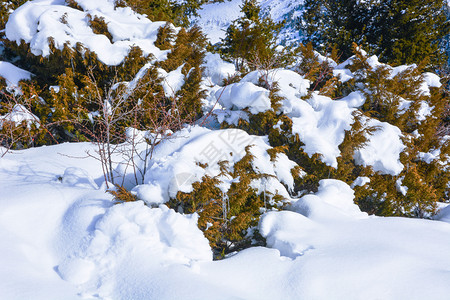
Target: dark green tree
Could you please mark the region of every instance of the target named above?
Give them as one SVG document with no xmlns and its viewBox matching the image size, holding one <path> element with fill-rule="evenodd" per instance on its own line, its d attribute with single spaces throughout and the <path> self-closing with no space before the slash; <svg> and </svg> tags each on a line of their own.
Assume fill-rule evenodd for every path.
<svg viewBox="0 0 450 300">
<path fill-rule="evenodd" d="M 310 41 L 320 50 L 325 51 L 334 44 L 342 54 L 342 58 L 346 59 L 352 55 L 351 45 L 354 41 L 370 52 L 379 56 L 380 60 L 395 65 L 416 63 L 428 58 L 429 62 L 427 69 L 435 69 L 447 62 L 445 50 L 440 45 L 441 40 L 450 33 L 450 29 L 446 11 L 448 7 L 446 1 L 442 0 L 433 1 L 425 0 L 391 0 L 371 1 L 343 0 L 305 0 L 305 9 L 300 28 L 306 36 L 306 41 Z"/>
</svg>

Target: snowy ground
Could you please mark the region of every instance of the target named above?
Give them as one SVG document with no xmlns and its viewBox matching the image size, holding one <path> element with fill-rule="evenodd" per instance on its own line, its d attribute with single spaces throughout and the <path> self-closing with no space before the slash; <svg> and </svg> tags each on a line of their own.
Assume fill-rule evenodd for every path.
<svg viewBox="0 0 450 300">
<path fill-rule="evenodd" d="M 262 216 L 258 229 L 267 241 L 267 247 L 250 248 L 220 261 L 213 261 L 209 244 L 197 226 L 197 215 L 184 215 L 169 209 L 163 204 L 179 190 L 186 191 L 206 173 L 218 175 L 217 159 L 239 160 L 244 154 L 245 146 L 250 144 L 259 170 L 276 178 L 266 187 L 289 198 L 288 188 L 294 183 L 289 170 L 295 165 L 284 154 L 271 163 L 266 150 L 270 147 L 264 137 L 253 137 L 240 130 L 212 130 L 196 126 L 176 133 L 158 145 L 143 183 L 133 189 L 143 201 L 115 205 L 105 187 L 99 161 L 87 155 L 95 153 L 96 147 L 88 143 L 64 144 L 6 153 L 0 160 L 0 299 L 169 299 L 302 299 L 306 300 L 353 299 L 450 299 L 450 206 L 444 207 L 434 220 L 375 217 L 362 213 L 353 201 L 353 190 L 342 181 L 322 180 L 318 192 L 293 201 L 286 211 L 270 211 Z M 28 41 L 36 54 L 48 52 L 47 38 L 53 35 L 58 48 L 66 42 L 83 42 L 107 64 L 119 64 L 131 44 L 137 44 L 157 59 L 164 59 L 167 52 L 153 46 L 157 28 L 163 23 L 152 22 L 125 9 L 113 11 L 111 1 L 78 0 L 87 12 L 78 12 L 63 5 L 63 0 L 40 0 L 26 3 L 12 18 L 5 32 L 10 39 Z M 311 83 L 292 70 L 272 70 L 268 79 L 279 83 L 284 100 L 280 109 L 293 120 L 293 130 L 305 144 L 304 151 L 310 155 L 320 153 L 325 164 L 335 166 L 344 134 L 353 121 L 351 113 L 366 101 L 361 93 L 355 92 L 338 101 L 316 94 L 306 101 L 300 101 Z M 205 111 L 212 111 L 214 117 L 204 121 L 213 127 L 224 120 L 232 123 L 247 116 L 244 109 L 254 113 L 270 110 L 269 91 L 256 85 L 261 72 L 251 72 L 239 82 L 221 87 L 222 79 L 235 72 L 233 64 L 222 61 L 217 55 L 207 54 L 205 66 Z M 397 127 L 368 118 L 380 128 L 357 154 L 357 161 L 385 174 L 398 174 L 403 168 L 398 156 L 404 148 Z M 239 16 L 240 0 L 207 5 L 200 13 L 199 21 L 213 43 L 219 41 L 229 23 Z M 290 1 L 266 0 L 261 3 L 263 10 L 268 9 L 275 20 L 295 17 L 295 8 Z M 100 35 L 95 35 L 85 26 L 87 13 L 106 17 L 113 37 L 112 43 Z M 0 61 L 0 76 L 5 77 L 9 88 L 17 91 L 17 80 L 29 78 L 30 73 Z M 183 84 L 179 69 L 168 73 L 161 72 L 166 93 L 173 93 Z M 202 155 L 210 144 L 223 152 L 212 161 Z M 354 75 L 343 64 L 334 68 L 343 81 Z M 423 93 L 440 82 L 430 74 L 425 80 Z M 127 85 L 131 88 L 147 66 Z M 68 24 L 57 23 L 66 12 Z M 209 162 L 207 169 L 198 167 L 197 162 Z M 355 184 L 364 184 L 368 178 L 360 178 Z M 376 58 L 370 57 L 370 63 L 379 64 Z"/>
<path fill-rule="evenodd" d="M 65 144 L 8 153 L 0 161 L 0 285 L 0 299 L 70 299 L 89 298 L 112 299 L 448 299 L 450 292 L 450 224 L 442 221 L 373 217 L 361 212 L 352 202 L 353 192 L 345 183 L 332 180 L 323 180 L 318 194 L 304 197 L 292 204 L 289 211 L 266 213 L 260 223 L 261 232 L 267 239 L 268 247 L 251 248 L 221 261 L 212 261 L 207 241 L 196 227 L 196 216 L 186 216 L 168 209 L 163 205 L 158 208 L 149 208 L 141 202 L 113 205 L 110 197 L 101 186 L 102 178 L 98 161 L 85 157 L 85 151 L 95 151 L 94 146 L 87 144 Z"/>
</svg>

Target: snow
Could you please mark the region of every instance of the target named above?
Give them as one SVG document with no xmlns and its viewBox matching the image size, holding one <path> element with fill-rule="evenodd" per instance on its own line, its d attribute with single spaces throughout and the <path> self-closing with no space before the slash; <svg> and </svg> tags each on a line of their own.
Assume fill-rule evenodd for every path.
<svg viewBox="0 0 450 300">
<path fill-rule="evenodd" d="M 73 47 L 78 43 L 82 43 L 86 47 L 97 54 L 99 60 L 108 65 L 117 65 L 122 62 L 132 46 L 139 46 L 145 54 L 153 54 L 157 60 L 164 59 L 167 52 L 159 49 L 154 45 L 158 28 L 166 22 L 152 22 L 143 16 L 135 13 L 129 8 L 120 8 L 114 9 L 114 1 L 103 0 L 99 1 L 93 1 L 83 0 L 77 1 L 84 10 L 82 11 L 65 6 L 63 0 L 36 0 L 28 2 L 21 6 L 11 14 L 5 28 L 6 37 L 11 41 L 15 41 L 19 44 L 22 40 L 30 44 L 31 52 L 35 55 L 47 56 L 50 54 L 49 37 L 54 41 L 56 48 L 61 49 L 67 43 Z M 104 18 L 108 26 L 108 30 L 113 38 L 112 43 L 105 35 L 95 34 L 89 26 L 87 14 Z"/>
<path fill-rule="evenodd" d="M 184 76 L 182 73 L 182 69 L 184 65 L 183 63 L 181 66 L 174 70 L 168 73 L 164 70 L 163 69 L 159 69 L 160 77 L 164 78 L 163 79 L 163 88 L 166 96 L 171 97 L 175 96 L 176 93 L 180 90 L 184 83 Z"/>
<path fill-rule="evenodd" d="M 293 133 L 297 133 L 304 144 L 303 149 L 310 157 L 317 152 L 322 155 L 321 160 L 328 165 L 337 168 L 337 158 L 340 154 L 339 145 L 343 142 L 346 130 L 350 130 L 354 119 L 352 113 L 353 109 L 350 109 L 344 101 L 334 101 L 330 98 L 313 93 L 311 98 L 306 101 L 296 101 L 293 105 L 293 111 L 288 115 L 292 116 L 293 125 L 292 127 Z"/>
<path fill-rule="evenodd" d="M 19 81 L 24 80 L 30 80 L 31 78 L 31 73 L 25 70 L 19 68 L 8 62 L 2 61 L 0 61 L 0 77 L 4 78 L 6 82 L 8 91 L 14 91 L 17 95 L 20 91 L 19 86 Z"/>
<path fill-rule="evenodd" d="M 408 191 L 408 187 L 402 185 L 404 177 L 402 176 L 403 177 L 399 177 L 396 181 L 396 187 L 397 191 L 401 193 L 404 196 L 406 196 Z"/>
<path fill-rule="evenodd" d="M 257 172 L 274 176 L 280 174 L 280 180 L 269 178 L 265 185 L 266 190 L 275 193 L 277 192 L 286 198 L 290 198 L 288 192 L 282 183 L 286 184 L 292 190 L 294 181 L 289 171 L 297 165 L 282 154 L 278 154 L 276 162 L 271 162 L 267 151 L 270 147 L 264 138 L 249 135 L 244 131 L 238 129 L 212 130 L 200 127 L 193 127 L 174 133 L 171 138 L 160 143 L 155 150 L 155 158 L 148 167 L 143 186 L 139 185 L 132 190 L 148 204 L 161 204 L 176 196 L 179 191 L 188 193 L 193 190 L 192 184 L 200 180 L 205 175 L 218 176 L 220 172 L 219 162 L 228 161 L 232 166 L 244 156 L 246 146 L 251 146 L 250 151 L 255 156 L 253 165 Z M 223 189 L 227 190 L 230 179 L 222 176 Z M 198 163 L 207 164 L 206 168 L 202 168 Z"/>
<path fill-rule="evenodd" d="M 449 251 L 449 238 L 442 235 L 450 229 L 447 223 L 399 218 L 368 218 L 357 220 L 344 220 L 328 222 L 316 222 L 294 212 L 271 212 L 263 218 L 261 227 L 277 228 L 272 231 L 262 231 L 263 235 L 267 235 L 268 240 L 273 240 L 273 246 L 292 259 L 292 269 L 296 276 L 290 279 L 295 280 L 298 299 L 422 299 L 426 298 L 445 299 L 448 295 L 446 280 L 438 275 L 448 274 L 448 263 L 442 264 L 442 258 L 448 255 L 434 255 L 433 252 L 443 254 Z M 429 285 L 434 286 L 430 290 Z"/>
<path fill-rule="evenodd" d="M 2 116 L 0 116 L 0 130 L 3 126 L 3 122 L 10 122 L 16 124 L 14 125 L 19 125 L 23 123 L 24 122 L 26 123 L 28 128 L 34 123 L 37 127 L 41 126 L 39 124 L 39 118 L 33 114 L 24 106 L 20 104 L 15 104 L 9 113 L 6 114 Z"/>
<path fill-rule="evenodd" d="M 435 160 L 438 159 L 441 153 L 440 149 L 434 149 L 427 153 L 421 152 L 418 153 L 418 157 L 423 161 L 429 164 Z"/>
<path fill-rule="evenodd" d="M 344 83 L 349 80 L 353 78 L 353 76 L 352 72 L 348 69 L 339 69 L 337 68 L 333 70 L 333 75 L 340 78 L 338 79 L 343 83 Z"/>
<path fill-rule="evenodd" d="M 234 108 L 241 110 L 245 108 L 249 108 L 249 110 L 252 114 L 256 114 L 260 112 L 264 112 L 271 109 L 271 105 L 269 97 L 269 91 L 261 87 L 257 86 L 252 83 L 248 82 L 242 82 L 238 83 L 234 83 L 227 86 L 218 90 L 215 94 L 216 99 L 218 99 L 220 105 L 230 110 Z"/>
<path fill-rule="evenodd" d="M 449 282 L 450 224 L 440 221 L 366 216 L 353 203 L 353 191 L 345 183 L 334 180 L 321 180 L 318 193 L 307 195 L 293 203 L 289 211 L 268 211 L 261 219 L 259 230 L 267 239 L 267 246 L 247 249 L 221 261 L 211 261 L 211 251 L 207 241 L 196 226 L 196 215 L 182 215 L 162 205 L 152 208 L 144 205 L 143 201 L 113 205 L 110 195 L 99 188 L 102 178 L 99 162 L 85 155 L 85 151 L 96 148 L 86 142 L 36 148 L 9 153 L 0 160 L 0 233 L 2 244 L 0 251 L 0 299 L 150 299 L 306 299 L 446 299 L 450 292 Z M 159 151 L 169 153 L 185 144 L 208 138 L 209 130 L 197 128 L 186 140 L 176 139 L 166 143 Z"/>
<path fill-rule="evenodd" d="M 203 65 L 205 69 L 202 75 L 207 78 L 206 81 L 214 85 L 222 85 L 224 79 L 230 76 L 233 76 L 236 72 L 234 64 L 225 62 L 221 59 L 219 54 L 207 53 L 204 60 L 204 65 Z"/>
<path fill-rule="evenodd" d="M 434 219 L 449 223 L 450 223 L 450 206 L 447 204 L 445 204 L 444 207 L 441 208 L 434 218 Z"/>
<path fill-rule="evenodd" d="M 351 108 L 358 108 L 362 106 L 365 102 L 365 96 L 359 91 L 354 91 L 345 97 L 340 99 L 340 101 L 347 103 L 348 107 Z"/>
<path fill-rule="evenodd" d="M 370 136 L 368 143 L 356 151 L 354 156 L 356 163 L 365 166 L 369 165 L 372 166 L 374 171 L 378 171 L 383 174 L 397 175 L 402 171 L 404 166 L 400 161 L 400 153 L 406 148 L 401 140 L 402 134 L 399 128 L 388 123 L 379 121 L 374 119 L 369 119 L 366 124 L 368 126 L 374 126 L 378 129 Z"/>
<path fill-rule="evenodd" d="M 210 104 L 218 102 L 220 106 L 213 111 L 220 124 L 224 121 L 236 125 L 239 119 L 248 120 L 248 114 L 242 109 L 248 109 L 250 113 L 255 114 L 271 109 L 268 89 L 255 85 L 261 80 L 265 81 L 269 86 L 277 83 L 280 89 L 278 94 L 283 97 L 280 110 L 292 119 L 292 132 L 298 135 L 303 144 L 302 149 L 310 156 L 318 153 L 322 162 L 335 168 L 337 167 L 337 159 L 341 154 L 338 146 L 343 142 L 346 131 L 350 130 L 354 121 L 353 112 L 364 104 L 365 98 L 362 92 L 356 91 L 339 100 L 333 100 L 314 91 L 306 101 L 301 98 L 307 95 L 310 82 L 302 76 L 290 70 L 275 69 L 266 71 L 259 70 L 251 72 L 240 81 L 218 89 L 214 89 L 207 100 Z M 403 169 L 403 165 L 399 162 L 399 156 L 405 147 L 402 142 L 400 129 L 390 124 L 373 119 L 367 118 L 365 127 L 377 126 L 378 130 L 372 135 L 367 136 L 369 142 L 355 153 L 355 158 L 358 164 L 366 166 L 372 166 L 375 171 L 379 171 L 384 174 L 398 174 Z M 419 118 L 428 115 L 431 109 L 424 101 Z"/>
<path fill-rule="evenodd" d="M 324 179 L 319 182 L 318 192 L 313 195 L 309 194 L 304 196 L 292 204 L 288 209 L 296 212 L 314 220 L 331 220 L 347 218 L 363 218 L 367 217 L 367 214 L 360 211 L 359 207 L 353 202 L 354 198 L 354 191 L 348 185 L 341 181 L 332 179 Z"/>
<path fill-rule="evenodd" d="M 298 165 L 280 152 L 272 162 L 267 151 L 271 149 L 267 136 L 253 136 L 240 129 L 219 129 L 222 122 L 234 123 L 253 114 L 271 110 L 270 91 L 258 85 L 261 79 L 267 87 L 277 83 L 283 98 L 278 113 L 287 115 L 293 122 L 293 133 L 298 134 L 307 155 L 320 154 L 323 163 L 336 168 L 342 141 L 354 122 L 353 113 L 365 103 L 364 93 L 357 90 L 337 101 L 314 92 L 307 98 L 311 82 L 292 70 L 278 69 L 252 71 L 238 82 L 223 87 L 223 79 L 236 74 L 234 65 L 221 60 L 219 55 L 208 53 L 205 59 L 202 85 L 207 94 L 203 109 L 214 113 L 201 120 L 213 129 L 197 125 L 185 127 L 156 144 L 142 184 L 132 184 L 124 155 L 119 152 L 113 154 L 115 176 L 124 180 L 138 200 L 119 204 L 107 190 L 96 145 L 88 143 L 67 143 L 18 151 L 0 152 L 0 195 L 0 299 L 197 299 L 303 299 L 307 300 L 336 299 L 447 299 L 450 294 L 450 206 L 441 203 L 439 213 L 431 220 L 369 216 L 355 204 L 354 188 L 371 182 L 369 177 L 359 177 L 350 185 L 336 179 L 321 179 L 317 192 L 293 199 L 294 179 L 291 172 Z M 85 12 L 66 7 L 63 0 L 35 0 L 26 3 L 12 14 L 6 29 L 6 36 L 13 41 L 30 43 L 33 53 L 47 55 L 49 51 L 47 37 L 52 36 L 58 49 L 66 42 L 82 42 L 109 66 L 120 63 L 132 45 L 137 45 L 157 59 L 164 59 L 167 51 L 161 51 L 153 45 L 160 22 L 152 22 L 126 8 L 114 8 L 112 0 L 77 0 Z M 226 192 L 235 179 L 221 173 L 219 162 L 228 160 L 230 168 L 245 155 L 246 147 L 254 157 L 252 168 L 264 178 L 254 179 L 250 184 L 259 192 L 278 193 L 286 199 L 280 210 L 265 211 L 256 229 L 266 240 L 266 247 L 255 247 L 231 254 L 221 261 L 213 261 L 209 243 L 197 226 L 198 215 L 178 212 L 167 207 L 166 203 L 179 192 L 192 192 L 193 184 L 206 175 L 220 178 L 220 190 Z M 383 174 L 398 176 L 404 167 L 400 161 L 400 154 L 405 148 L 400 128 L 372 118 L 363 118 L 364 126 L 378 128 L 354 157 L 356 162 Z M 225 35 L 222 30 L 240 15 L 241 0 L 234 0 L 204 5 L 197 22 L 204 28 L 213 44 Z M 296 18 L 301 1 L 262 0 L 260 6 L 277 20 Z M 166 96 L 173 96 L 185 82 L 181 66 L 170 73 L 158 68 Z M 30 78 L 31 74 L 8 63 L 0 62 L 0 75 L 6 79 L 9 88 L 15 91 L 19 81 Z M 104 18 L 113 39 L 112 43 L 104 36 L 94 34 L 87 24 L 87 13 Z M 0 119 L 30 124 L 38 119 L 23 106 L 18 105 Z M 117 146 L 127 152 L 130 140 L 135 139 L 139 150 L 145 150 L 143 139 L 151 134 L 130 128 L 126 134 L 129 141 Z M 422 89 L 425 97 L 432 87 L 440 87 L 439 76 L 426 72 Z M 439 149 L 421 153 L 417 157 L 428 164 L 442 156 Z M 345 67 L 352 59 L 334 69 L 344 83 L 355 76 Z M 152 63 L 142 67 L 134 79 L 124 85 L 133 90 Z M 433 108 L 423 100 L 417 118 L 421 121 L 432 112 Z M 401 176 L 396 181 L 399 193 L 408 193 Z M 374 69 L 383 65 L 373 56 L 367 60 Z M 392 77 L 411 66 L 392 67 Z M 63 15 L 68 24 L 60 22 Z M 407 107 L 408 98 L 401 104 Z"/>
<path fill-rule="evenodd" d="M 237 19 L 241 16 L 240 9 L 242 2 L 241 0 L 234 0 L 230 1 L 226 1 L 218 3 L 212 3 L 204 6 L 198 11 L 199 17 L 194 19 L 193 22 L 202 28 L 205 33 L 212 44 L 219 43 L 221 39 L 225 38 L 225 31 L 233 21 Z"/>
<path fill-rule="evenodd" d="M 440 82 L 440 78 L 438 75 L 428 72 L 427 72 L 423 74 L 424 78 L 424 80 L 429 87 L 436 87 L 438 88 L 442 86 L 442 85 Z"/>
<path fill-rule="evenodd" d="M 268 85 L 272 85 L 276 82 L 280 89 L 279 95 L 283 97 L 281 111 L 291 118 L 293 122 L 293 133 L 299 135 L 300 139 L 305 145 L 302 149 L 310 156 L 317 153 L 322 155 L 322 161 L 331 166 L 337 167 L 337 158 L 340 154 L 339 146 L 344 139 L 346 129 L 350 131 L 353 120 L 352 112 L 354 108 L 348 106 L 347 101 L 334 101 L 330 98 L 315 93 L 306 101 L 300 98 L 306 95 L 310 84 L 309 80 L 305 79 L 299 74 L 289 70 L 276 69 L 265 71 L 254 71 L 249 73 L 238 83 L 234 83 L 218 90 L 210 101 L 217 99 L 219 103 L 225 110 L 216 109 L 214 113 L 218 116 L 219 122 L 225 121 L 236 125 L 239 118 L 246 119 L 247 115 L 240 110 L 247 108 L 253 114 L 270 110 L 269 90 L 255 85 L 261 80 L 266 81 Z"/>
<path fill-rule="evenodd" d="M 368 177 L 362 176 L 364 177 L 359 176 L 361 177 L 357 177 L 353 183 L 351 184 L 351 188 L 353 188 L 357 186 L 364 186 L 365 184 L 370 182 L 370 178 Z"/>
</svg>

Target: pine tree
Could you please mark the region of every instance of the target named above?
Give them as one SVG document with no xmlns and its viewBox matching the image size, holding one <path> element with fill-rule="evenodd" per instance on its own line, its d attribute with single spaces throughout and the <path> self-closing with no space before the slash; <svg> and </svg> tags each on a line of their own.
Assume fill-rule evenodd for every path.
<svg viewBox="0 0 450 300">
<path fill-rule="evenodd" d="M 378 55 L 381 61 L 390 63 L 394 65 L 409 64 L 429 58 L 428 70 L 447 63 L 446 53 L 439 44 L 442 39 L 450 33 L 450 27 L 446 12 L 447 4 L 445 0 L 432 1 L 426 0 L 396 0 L 366 1 L 348 0 L 344 1 L 336 0 L 305 0 L 305 10 L 300 28 L 306 35 L 306 41 L 311 41 L 320 51 L 326 51 L 331 45 L 336 45 L 345 60 L 352 55 L 351 43 L 355 42 L 371 53 Z"/>
<path fill-rule="evenodd" d="M 225 39 L 223 39 L 220 45 L 220 51 L 223 57 L 227 59 L 233 60 L 238 70 L 248 69 L 251 70 L 265 68 L 275 67 L 278 60 L 282 59 L 282 54 L 276 52 L 276 37 L 281 28 L 282 24 L 273 22 L 271 18 L 267 16 L 261 19 L 260 16 L 260 8 L 256 0 L 244 0 L 241 10 L 244 16 L 236 20 L 228 27 Z"/>
</svg>

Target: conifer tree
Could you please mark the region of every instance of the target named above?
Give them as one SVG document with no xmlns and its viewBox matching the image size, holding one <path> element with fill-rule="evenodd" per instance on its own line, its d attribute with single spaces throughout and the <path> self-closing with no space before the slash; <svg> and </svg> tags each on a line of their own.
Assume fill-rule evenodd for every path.
<svg viewBox="0 0 450 300">
<path fill-rule="evenodd" d="M 276 23 L 268 16 L 260 18 L 260 8 L 256 0 L 244 0 L 241 10 L 244 16 L 236 20 L 228 27 L 225 38 L 220 45 L 220 51 L 223 57 L 227 59 L 233 60 L 238 70 L 248 69 L 253 70 L 259 68 L 264 68 L 273 67 L 274 61 L 283 55 L 276 53 L 276 37 L 281 28 L 282 23 Z"/>
<path fill-rule="evenodd" d="M 355 42 L 362 46 L 368 51 L 379 56 L 380 60 L 395 65 L 416 63 L 428 58 L 429 62 L 428 69 L 436 68 L 447 63 L 445 50 L 439 45 L 440 41 L 450 33 L 450 29 L 446 11 L 447 5 L 445 0 L 432 1 L 424 0 L 383 0 L 379 1 L 335 0 L 305 0 L 305 10 L 300 27 L 301 31 L 306 34 L 306 41 L 311 41 L 319 50 L 324 51 L 335 44 L 345 59 L 352 55 L 351 43 Z"/>
</svg>

